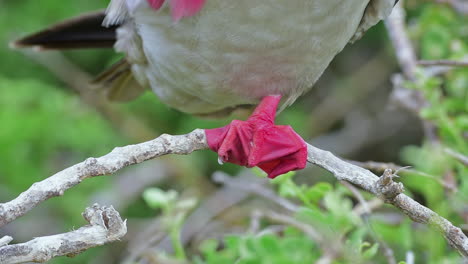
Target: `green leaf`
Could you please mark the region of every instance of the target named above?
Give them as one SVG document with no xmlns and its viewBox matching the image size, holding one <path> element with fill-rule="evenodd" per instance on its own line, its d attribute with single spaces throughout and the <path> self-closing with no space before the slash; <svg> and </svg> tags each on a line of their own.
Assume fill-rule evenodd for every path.
<svg viewBox="0 0 468 264">
<path fill-rule="evenodd" d="M 377 253 L 379 248 L 379 244 L 378 243 L 374 243 L 371 247 L 366 249 L 363 251 L 362 252 L 362 256 L 363 258 L 368 260 L 374 257 Z M 366 244 L 363 248 L 367 247 L 370 245 L 368 243 L 364 242 L 363 245 Z"/>
<path fill-rule="evenodd" d="M 317 203 L 329 192 L 333 189 L 333 186 L 329 183 L 323 182 L 319 182 L 305 191 L 305 195 L 309 200 L 312 203 Z"/>
<path fill-rule="evenodd" d="M 172 203 L 176 200 L 178 195 L 176 191 L 172 190 L 170 190 L 166 192 L 158 188 L 147 188 L 143 193 L 143 198 L 145 201 L 151 208 L 156 209 L 165 209 L 169 208 Z"/>
</svg>

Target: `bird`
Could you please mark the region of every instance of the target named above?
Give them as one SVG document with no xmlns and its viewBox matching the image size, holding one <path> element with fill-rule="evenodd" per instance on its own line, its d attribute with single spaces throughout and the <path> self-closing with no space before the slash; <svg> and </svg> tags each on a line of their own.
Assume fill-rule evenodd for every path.
<svg viewBox="0 0 468 264">
<path fill-rule="evenodd" d="M 228 115 L 234 110 L 245 107 L 255 107 L 251 116 L 245 121 L 234 120 L 224 127 L 204 130 L 209 148 L 218 153 L 220 164 L 228 162 L 248 167 L 260 167 L 271 179 L 288 172 L 305 168 L 307 160 L 307 144 L 290 126 L 275 124 L 275 116 L 311 88 L 334 58 L 348 43 L 356 41 L 370 28 L 387 17 L 398 0 L 111 0 L 106 10 L 93 12 L 69 19 L 13 42 L 14 47 L 33 47 L 39 50 L 83 48 L 100 48 L 111 47 L 124 54 L 124 58 L 99 75 L 95 81 L 104 87 L 108 98 L 119 101 L 131 100 L 149 88 L 167 105 L 185 113 L 201 116 L 213 116 Z"/>
</svg>

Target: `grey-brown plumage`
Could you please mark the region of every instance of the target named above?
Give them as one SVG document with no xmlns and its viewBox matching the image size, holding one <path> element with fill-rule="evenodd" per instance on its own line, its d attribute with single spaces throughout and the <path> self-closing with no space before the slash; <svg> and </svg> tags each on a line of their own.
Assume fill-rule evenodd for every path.
<svg viewBox="0 0 468 264">
<path fill-rule="evenodd" d="M 158 12 L 148 6 L 147 0 L 112 0 L 105 18 L 101 12 L 71 20 L 16 42 L 16 46 L 35 46 L 41 49 L 85 47 L 104 47 L 114 43 L 115 50 L 126 53 L 125 61 L 120 62 L 99 77 L 98 81 L 108 88 L 109 97 L 118 100 L 134 98 L 143 91 L 142 87 L 150 87 L 162 101 L 179 110 L 192 114 L 207 115 L 214 113 L 227 113 L 238 106 L 256 104 L 262 97 L 273 94 L 283 94 L 283 107 L 290 104 L 313 85 L 334 57 L 349 42 L 360 38 L 365 31 L 389 14 L 396 0 L 238 0 L 208 0 L 199 14 L 176 22 L 172 21 L 167 1 Z M 101 27 L 103 20 L 109 28 Z"/>
</svg>

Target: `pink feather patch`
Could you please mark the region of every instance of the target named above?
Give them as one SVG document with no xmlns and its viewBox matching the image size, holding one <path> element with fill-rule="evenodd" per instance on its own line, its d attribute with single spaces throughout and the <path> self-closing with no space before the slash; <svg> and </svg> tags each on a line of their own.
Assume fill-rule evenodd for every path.
<svg viewBox="0 0 468 264">
<path fill-rule="evenodd" d="M 171 6 L 171 10 L 173 19 L 176 21 L 180 20 L 181 18 L 186 17 L 192 16 L 196 14 L 201 10 L 205 3 L 205 0 L 171 0 L 170 4 Z"/>
<path fill-rule="evenodd" d="M 163 4 L 165 0 L 147 0 L 149 4 L 152 8 L 157 10 L 160 9 Z"/>
<path fill-rule="evenodd" d="M 201 10 L 204 5 L 206 0 L 170 0 L 171 14 L 174 21 L 178 21 L 184 17 L 192 16 L 196 14 Z M 149 4 L 152 8 L 157 10 L 161 8 L 165 0 L 147 0 Z"/>
</svg>

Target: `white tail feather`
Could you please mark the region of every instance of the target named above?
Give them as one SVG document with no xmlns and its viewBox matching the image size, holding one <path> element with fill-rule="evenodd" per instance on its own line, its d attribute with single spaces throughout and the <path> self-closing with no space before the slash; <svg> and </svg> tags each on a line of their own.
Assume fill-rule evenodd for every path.
<svg viewBox="0 0 468 264">
<path fill-rule="evenodd" d="M 107 26 L 109 26 L 121 24 L 124 20 L 126 20 L 129 14 L 128 11 L 126 0 L 112 0 L 109 5 L 106 11 L 106 16 L 103 22 L 103 26 L 109 27 Z"/>
</svg>

